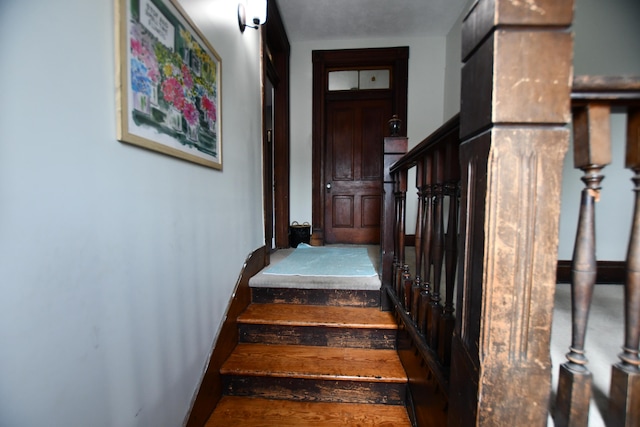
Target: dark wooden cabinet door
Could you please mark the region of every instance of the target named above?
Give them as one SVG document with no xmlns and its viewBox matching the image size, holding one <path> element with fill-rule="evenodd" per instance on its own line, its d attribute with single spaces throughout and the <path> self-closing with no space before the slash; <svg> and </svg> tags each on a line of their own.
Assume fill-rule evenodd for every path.
<svg viewBox="0 0 640 427">
<path fill-rule="evenodd" d="M 327 102 L 327 115 L 325 171 L 325 243 L 378 244 L 380 240 L 381 209 L 382 205 L 383 140 L 391 112 L 391 101 L 386 99 L 379 100 L 347 100 Z"/>
</svg>

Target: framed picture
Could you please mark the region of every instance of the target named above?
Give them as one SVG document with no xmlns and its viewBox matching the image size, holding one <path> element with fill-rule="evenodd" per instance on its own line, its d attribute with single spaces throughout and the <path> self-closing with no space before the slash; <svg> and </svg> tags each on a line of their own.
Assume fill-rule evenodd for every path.
<svg viewBox="0 0 640 427">
<path fill-rule="evenodd" d="M 178 4 L 173 0 L 116 0 L 116 73 L 117 95 L 117 137 L 120 141 L 140 146 L 216 169 L 222 169 L 221 111 L 220 105 L 221 65 L 220 57 Z"/>
</svg>

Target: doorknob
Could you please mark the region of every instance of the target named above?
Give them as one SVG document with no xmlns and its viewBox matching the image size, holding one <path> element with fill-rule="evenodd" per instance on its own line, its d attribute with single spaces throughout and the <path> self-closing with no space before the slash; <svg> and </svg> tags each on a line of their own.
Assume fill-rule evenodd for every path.
<svg viewBox="0 0 640 427">
<path fill-rule="evenodd" d="M 329 181 L 326 185 L 327 192 L 330 192 L 331 190 L 332 185 L 331 184 Z"/>
</svg>

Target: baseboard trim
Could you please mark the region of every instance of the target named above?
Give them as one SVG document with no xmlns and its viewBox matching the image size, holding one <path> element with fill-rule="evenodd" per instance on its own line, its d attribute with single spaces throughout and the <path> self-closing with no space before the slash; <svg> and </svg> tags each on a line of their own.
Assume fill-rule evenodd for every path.
<svg viewBox="0 0 640 427">
<path fill-rule="evenodd" d="M 217 339 L 213 347 L 208 365 L 206 367 L 200 386 L 193 402 L 191 410 L 186 423 L 186 427 L 201 427 L 205 425 L 218 402 L 222 396 L 222 380 L 219 372 L 222 365 L 231 353 L 238 342 L 238 334 L 237 318 L 251 302 L 251 291 L 248 283 L 250 278 L 259 272 L 266 264 L 266 247 L 264 246 L 251 253 L 246 259 L 241 271 L 233 294 Z"/>
<path fill-rule="evenodd" d="M 622 284 L 625 280 L 625 261 L 597 261 L 597 267 L 596 284 Z M 571 266 L 572 262 L 569 260 L 559 260 L 557 268 L 557 283 L 570 283 L 571 279 Z"/>
</svg>

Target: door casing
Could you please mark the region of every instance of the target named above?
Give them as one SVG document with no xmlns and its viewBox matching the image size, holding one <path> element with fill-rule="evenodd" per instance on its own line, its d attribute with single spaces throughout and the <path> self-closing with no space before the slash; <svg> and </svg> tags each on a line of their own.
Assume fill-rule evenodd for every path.
<svg viewBox="0 0 640 427">
<path fill-rule="evenodd" d="M 267 129 L 267 124 L 263 122 L 263 140 L 265 144 L 263 152 L 263 173 L 264 191 L 265 244 L 267 248 L 267 260 L 274 240 L 276 248 L 288 248 L 288 232 L 290 216 L 289 202 L 290 196 L 289 164 L 290 152 L 290 133 L 289 129 L 290 111 L 289 102 L 290 44 L 278 9 L 277 2 L 267 2 L 269 20 L 261 28 L 263 44 L 262 48 L 263 82 L 269 80 L 273 85 L 274 89 L 273 98 L 273 129 Z M 263 92 L 263 107 L 266 108 L 265 97 L 267 95 Z M 271 146 L 266 145 L 271 131 Z M 266 91 L 268 85 L 264 84 L 262 91 Z"/>
<path fill-rule="evenodd" d="M 367 68 L 378 67 L 391 69 L 392 110 L 404 123 L 400 134 L 406 137 L 407 119 L 408 67 L 409 47 L 394 47 L 392 48 L 348 49 L 340 50 L 316 50 L 312 52 L 313 69 L 312 144 L 312 229 L 311 244 L 316 245 L 323 245 L 325 241 L 325 207 L 326 199 L 325 186 L 326 120 L 326 104 L 328 96 L 336 97 L 343 96 L 349 100 L 349 92 L 344 92 L 340 95 L 334 94 L 329 95 L 328 88 L 328 74 L 329 70 Z"/>
</svg>

